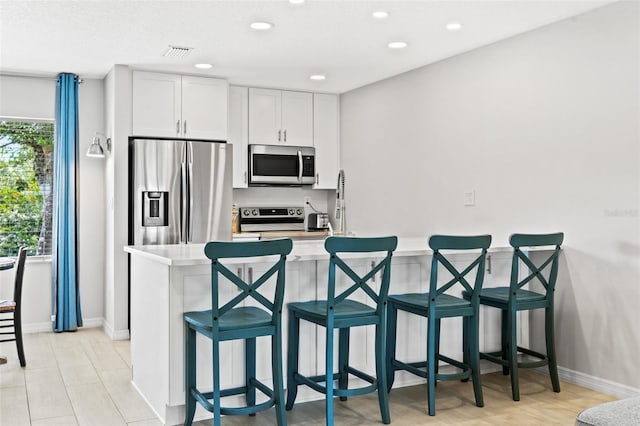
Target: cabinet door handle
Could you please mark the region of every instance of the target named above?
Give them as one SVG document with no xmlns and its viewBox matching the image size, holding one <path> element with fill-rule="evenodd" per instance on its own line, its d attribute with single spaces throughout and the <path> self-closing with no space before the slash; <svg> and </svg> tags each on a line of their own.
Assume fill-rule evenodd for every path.
<svg viewBox="0 0 640 426">
<path fill-rule="evenodd" d="M 280 143 L 281 139 L 281 132 L 283 131 L 279 130 L 278 131 L 278 140 Z"/>
<path fill-rule="evenodd" d="M 254 268 L 250 267 L 248 269 L 248 284 L 253 284 L 253 269 Z"/>
<path fill-rule="evenodd" d="M 187 120 L 184 120 L 183 123 L 183 132 L 186 136 L 187 132 Z"/>
<path fill-rule="evenodd" d="M 180 121 L 179 119 L 176 123 L 176 134 L 178 135 L 180 132 Z"/>
<path fill-rule="evenodd" d="M 319 173 L 316 173 L 316 182 L 314 183 L 319 184 Z"/>
<path fill-rule="evenodd" d="M 371 261 L 371 270 L 373 270 L 374 269 L 376 265 L 375 261 Z M 375 273 L 372 277 L 372 282 L 375 282 Z"/>
<path fill-rule="evenodd" d="M 244 182 L 246 185 L 247 181 L 247 171 L 245 171 L 244 174 Z"/>
<path fill-rule="evenodd" d="M 284 142 L 288 141 L 287 140 L 287 130 L 285 129 L 283 133 L 284 135 Z"/>
<path fill-rule="evenodd" d="M 243 279 L 243 268 L 239 267 L 237 270 L 237 274 L 238 278 Z M 239 293 L 241 291 L 240 287 L 237 287 L 236 285 L 236 289 Z"/>
<path fill-rule="evenodd" d="M 486 270 L 487 274 L 491 274 L 492 272 L 491 255 L 487 255 L 486 260 L 486 266 L 487 264 Z"/>
</svg>

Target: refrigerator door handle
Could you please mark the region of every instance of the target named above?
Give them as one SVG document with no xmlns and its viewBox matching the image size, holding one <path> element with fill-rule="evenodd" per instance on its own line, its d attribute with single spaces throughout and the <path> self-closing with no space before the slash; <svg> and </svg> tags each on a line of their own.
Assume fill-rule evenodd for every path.
<svg viewBox="0 0 640 426">
<path fill-rule="evenodd" d="M 185 162 L 181 162 L 181 185 L 182 201 L 180 222 L 179 231 L 179 243 L 186 242 L 186 227 L 187 207 L 186 203 L 187 185 L 187 181 L 186 166 Z"/>
<path fill-rule="evenodd" d="M 192 192 L 193 184 L 193 142 L 187 142 L 188 156 L 188 183 L 189 189 L 188 193 L 189 201 L 188 225 L 187 236 L 187 242 L 191 242 L 193 238 L 193 190 Z"/>
</svg>

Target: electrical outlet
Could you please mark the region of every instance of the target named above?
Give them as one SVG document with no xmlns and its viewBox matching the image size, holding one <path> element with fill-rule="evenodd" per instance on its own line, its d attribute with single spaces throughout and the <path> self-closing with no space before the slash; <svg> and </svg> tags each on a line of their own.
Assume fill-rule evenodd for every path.
<svg viewBox="0 0 640 426">
<path fill-rule="evenodd" d="M 306 196 L 304 198 L 304 203 L 305 207 L 310 204 L 311 198 L 312 197 Z"/>
<path fill-rule="evenodd" d="M 474 206 L 475 204 L 475 191 L 473 190 L 467 190 L 465 191 L 464 192 L 464 198 L 463 205 L 466 206 Z"/>
</svg>

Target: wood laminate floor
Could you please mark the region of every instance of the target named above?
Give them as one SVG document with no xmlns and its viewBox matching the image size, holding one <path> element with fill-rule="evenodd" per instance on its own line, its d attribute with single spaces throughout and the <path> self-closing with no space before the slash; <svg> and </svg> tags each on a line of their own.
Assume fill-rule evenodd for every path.
<svg viewBox="0 0 640 426">
<path fill-rule="evenodd" d="M 0 426 L 32 425 L 36 426 L 55 425 L 129 425 L 144 426 L 161 425 L 153 413 L 130 383 L 129 341 L 112 341 L 99 329 L 83 329 L 75 333 L 38 333 L 25 335 L 26 368 L 19 368 L 14 342 L 0 343 L 0 355 L 7 356 L 8 363 L 0 366 Z M 563 390 L 557 394 L 552 392 L 549 377 L 525 370 L 521 374 L 521 402 L 512 402 L 508 377 L 499 373 L 483 374 L 484 409 L 474 405 L 471 383 L 445 382 L 438 384 L 436 392 L 436 417 L 426 415 L 426 390 L 425 385 L 396 389 L 390 393 L 390 408 L 393 425 L 573 425 L 577 414 L 583 409 L 617 398 L 564 382 L 560 383 Z M 381 425 L 376 394 L 371 394 L 335 403 L 335 425 Z M 296 405 L 287 415 L 289 425 L 324 425 L 324 403 L 319 401 Z M 250 417 L 225 417 L 222 425 L 275 425 L 273 409 Z M 211 423 L 198 421 L 198 426 Z"/>
</svg>

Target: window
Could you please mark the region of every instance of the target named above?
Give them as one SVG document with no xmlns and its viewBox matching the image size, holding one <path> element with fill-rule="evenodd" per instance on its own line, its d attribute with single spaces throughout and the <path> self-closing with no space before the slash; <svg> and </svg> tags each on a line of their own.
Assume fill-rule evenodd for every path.
<svg viewBox="0 0 640 426">
<path fill-rule="evenodd" d="M 28 246 L 30 255 L 51 255 L 52 239 L 53 193 L 52 189 L 53 177 L 53 156 L 54 126 L 53 122 L 39 122 L 0 120 L 0 256 L 15 256 L 20 246 Z"/>
</svg>

